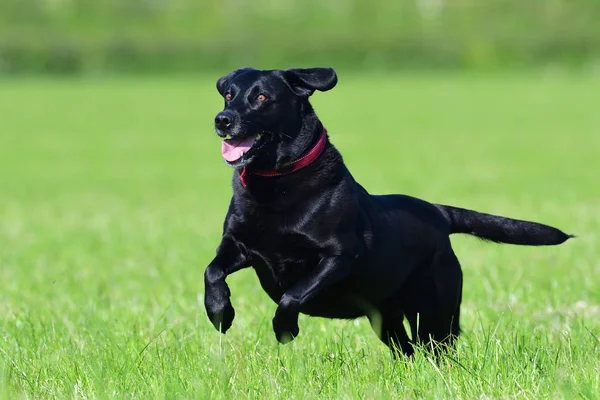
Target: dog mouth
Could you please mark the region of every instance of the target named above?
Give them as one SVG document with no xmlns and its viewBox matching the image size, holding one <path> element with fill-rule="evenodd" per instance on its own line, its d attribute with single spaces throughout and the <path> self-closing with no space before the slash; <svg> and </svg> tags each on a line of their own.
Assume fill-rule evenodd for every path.
<svg viewBox="0 0 600 400">
<path fill-rule="evenodd" d="M 244 159 L 252 149 L 256 147 L 262 136 L 262 134 L 256 134 L 258 135 L 239 138 L 232 138 L 228 135 L 222 142 L 221 147 L 222 156 L 229 164 L 238 163 Z"/>
</svg>

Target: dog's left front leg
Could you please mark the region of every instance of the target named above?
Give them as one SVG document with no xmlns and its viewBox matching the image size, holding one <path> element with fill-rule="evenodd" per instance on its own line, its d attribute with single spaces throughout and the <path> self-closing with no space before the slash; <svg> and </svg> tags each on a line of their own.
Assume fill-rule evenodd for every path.
<svg viewBox="0 0 600 400">
<path fill-rule="evenodd" d="M 298 320 L 300 309 L 309 301 L 319 294 L 326 290 L 331 285 L 341 280 L 349 275 L 352 268 L 352 264 L 354 257 L 346 255 L 323 258 L 309 276 L 299 281 L 284 293 L 279 302 L 273 321 L 273 328 L 277 338 L 280 343 L 287 343 L 295 338 L 299 334 Z"/>
</svg>

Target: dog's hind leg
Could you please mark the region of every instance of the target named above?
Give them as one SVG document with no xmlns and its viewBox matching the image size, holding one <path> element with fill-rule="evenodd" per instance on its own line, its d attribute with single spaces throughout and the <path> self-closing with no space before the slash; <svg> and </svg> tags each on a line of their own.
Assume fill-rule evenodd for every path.
<svg viewBox="0 0 600 400">
<path fill-rule="evenodd" d="M 462 284 L 463 280 L 461 266 L 452 249 L 449 247 L 435 256 L 431 265 L 418 276 L 418 282 L 414 282 L 415 295 L 411 305 L 407 307 L 406 313 L 413 332 L 413 339 L 416 343 L 421 344 L 437 353 L 444 347 L 451 347 L 460 333 L 460 308 L 462 296 Z"/>
<path fill-rule="evenodd" d="M 400 352 L 407 356 L 411 356 L 414 352 L 412 345 L 406 331 L 403 323 L 404 317 L 403 313 L 390 307 L 386 307 L 377 317 L 373 316 L 369 317 L 370 322 L 373 329 L 383 343 L 387 345 L 392 352 L 394 359 L 398 357 Z M 399 309 L 399 305 L 394 302 L 394 305 Z"/>
</svg>

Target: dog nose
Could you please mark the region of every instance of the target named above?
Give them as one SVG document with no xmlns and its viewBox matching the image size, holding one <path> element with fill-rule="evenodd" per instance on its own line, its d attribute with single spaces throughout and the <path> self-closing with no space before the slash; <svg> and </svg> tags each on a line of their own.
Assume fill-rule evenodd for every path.
<svg viewBox="0 0 600 400">
<path fill-rule="evenodd" d="M 220 130 L 224 130 L 228 129 L 231 125 L 233 121 L 233 119 L 232 115 L 226 112 L 220 112 L 215 118 L 215 124 L 216 128 Z"/>
</svg>

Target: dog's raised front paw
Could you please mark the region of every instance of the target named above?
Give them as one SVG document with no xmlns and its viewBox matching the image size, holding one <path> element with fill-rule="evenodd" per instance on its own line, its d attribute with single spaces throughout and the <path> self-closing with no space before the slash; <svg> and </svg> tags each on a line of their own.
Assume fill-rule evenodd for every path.
<svg viewBox="0 0 600 400">
<path fill-rule="evenodd" d="M 297 318 L 283 318 L 279 315 L 275 314 L 277 315 L 273 318 L 273 329 L 275 333 L 277 339 L 281 344 L 286 344 L 292 341 L 299 333 L 299 329 L 298 325 Z"/>
<path fill-rule="evenodd" d="M 227 300 L 228 301 L 218 304 L 212 304 L 209 300 L 206 304 L 206 308 L 207 314 L 211 322 L 216 329 L 222 333 L 225 333 L 232 325 L 233 320 L 235 316 L 235 311 L 231 303 Z"/>
</svg>

